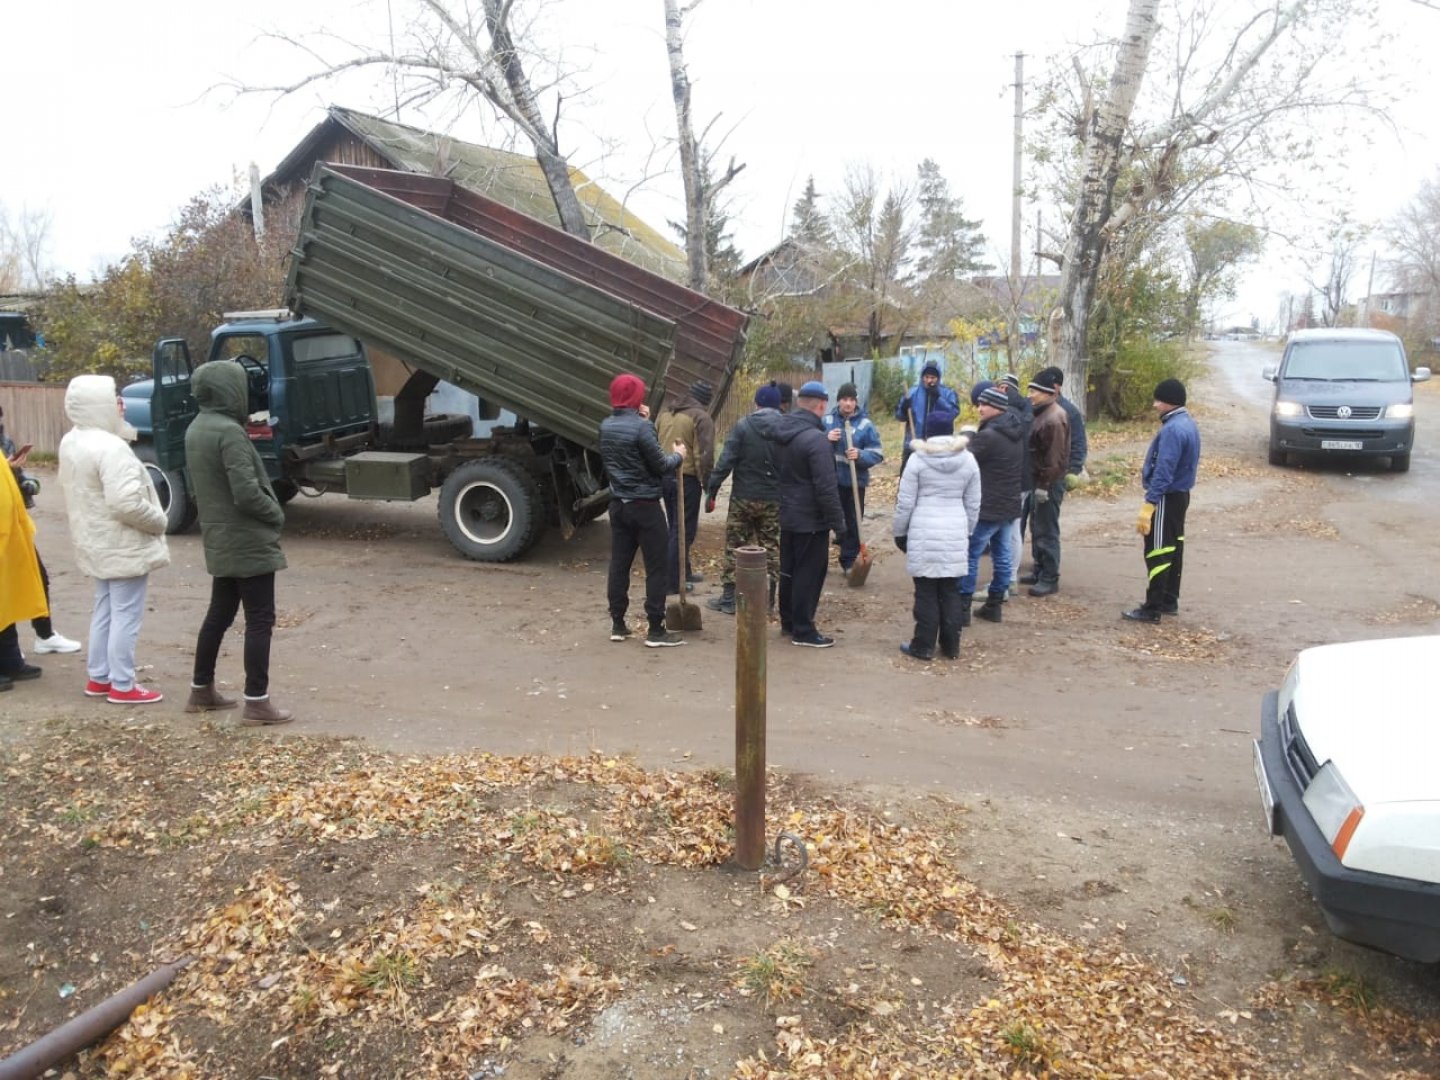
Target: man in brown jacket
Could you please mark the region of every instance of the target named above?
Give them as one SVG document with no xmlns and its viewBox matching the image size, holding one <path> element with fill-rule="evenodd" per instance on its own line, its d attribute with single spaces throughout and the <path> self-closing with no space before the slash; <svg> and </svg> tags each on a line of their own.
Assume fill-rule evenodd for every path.
<svg viewBox="0 0 1440 1080">
<path fill-rule="evenodd" d="M 689 392 L 671 400 L 662 412 L 657 423 L 660 446 L 670 446 L 677 442 L 685 443 L 686 455 L 680 471 L 684 478 L 686 561 L 682 583 L 678 552 L 678 502 L 676 477 L 670 476 L 662 481 L 662 494 L 669 527 L 669 547 L 667 589 L 670 594 L 678 594 L 681 587 L 689 588 L 705 579 L 693 571 L 689 553 L 693 547 L 704 490 L 714 463 L 714 422 L 708 411 L 714 389 L 708 381 L 700 380 L 691 385 Z"/>
<path fill-rule="evenodd" d="M 1029 439 L 1030 463 L 1034 484 L 1030 522 L 1034 568 L 1033 581 L 1028 591 L 1031 596 L 1048 596 L 1058 591 L 1061 553 L 1060 510 L 1065 490 L 1064 480 L 1070 452 L 1070 429 L 1066 412 L 1058 403 L 1058 383 L 1047 369 L 1028 385 L 1028 394 L 1034 413 Z"/>
</svg>

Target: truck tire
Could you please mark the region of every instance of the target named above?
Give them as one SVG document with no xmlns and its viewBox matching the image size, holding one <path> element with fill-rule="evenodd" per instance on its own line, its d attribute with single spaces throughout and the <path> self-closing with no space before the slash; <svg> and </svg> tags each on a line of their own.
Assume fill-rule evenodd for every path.
<svg viewBox="0 0 1440 1080">
<path fill-rule="evenodd" d="M 1395 473 L 1404 473 L 1409 471 L 1411 460 L 1411 452 L 1405 452 L 1391 455 L 1390 460 L 1390 470 Z"/>
<path fill-rule="evenodd" d="M 439 445 L 470 437 L 473 432 L 473 422 L 469 416 L 457 414 L 435 414 L 425 418 L 421 435 L 417 439 L 397 440 L 392 423 L 378 424 L 377 438 L 380 446 L 388 449 L 403 450 L 423 450 L 432 445 Z"/>
<path fill-rule="evenodd" d="M 440 491 L 438 514 L 442 530 L 455 548 L 466 557 L 478 561 L 503 562 L 518 557 L 532 545 L 542 530 L 545 514 L 537 484 L 521 465 L 500 455 L 491 455 L 464 463 L 446 477 Z"/>
<path fill-rule="evenodd" d="M 166 534 L 181 534 L 193 525 L 197 515 L 197 510 L 191 497 L 183 474 L 177 471 L 161 468 L 154 447 L 150 444 L 137 444 L 134 449 L 136 455 L 143 464 L 159 497 L 167 519 Z"/>
</svg>

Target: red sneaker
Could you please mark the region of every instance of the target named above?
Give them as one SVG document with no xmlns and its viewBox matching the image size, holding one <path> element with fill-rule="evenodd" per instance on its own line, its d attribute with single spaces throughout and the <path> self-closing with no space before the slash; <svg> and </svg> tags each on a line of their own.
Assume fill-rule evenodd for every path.
<svg viewBox="0 0 1440 1080">
<path fill-rule="evenodd" d="M 136 683 L 131 689 L 124 691 L 117 690 L 112 687 L 107 696 L 107 702 L 121 704 L 149 704 L 161 701 L 164 695 L 160 691 L 149 690 Z"/>
<path fill-rule="evenodd" d="M 110 682 L 102 682 L 94 680 L 88 680 L 85 686 L 84 691 L 85 695 L 92 697 L 108 697 L 112 690 Z"/>
</svg>

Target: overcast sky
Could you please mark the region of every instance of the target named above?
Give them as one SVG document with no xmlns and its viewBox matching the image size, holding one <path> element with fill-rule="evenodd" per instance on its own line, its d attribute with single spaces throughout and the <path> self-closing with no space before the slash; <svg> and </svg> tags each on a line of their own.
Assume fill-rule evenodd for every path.
<svg viewBox="0 0 1440 1080">
<path fill-rule="evenodd" d="M 51 211 L 50 265 L 85 278 L 128 250 L 131 237 L 161 231 L 192 194 L 245 173 L 251 161 L 267 174 L 333 103 L 379 113 L 392 98 L 392 87 L 380 73 L 306 90 L 280 102 L 212 90 L 229 76 L 254 84 L 285 81 L 313 67 L 303 57 L 262 38 L 264 30 L 303 34 L 323 26 L 357 39 L 384 37 L 388 15 L 403 20 L 411 0 L 250 0 L 234 4 L 141 0 L 120 4 L 54 0 L 11 4 L 6 16 L 6 156 L 0 198 L 12 216 L 23 207 Z M 1027 52 L 1027 77 L 1039 78 L 1047 58 L 1122 29 L 1124 0 L 1016 0 L 986 5 L 948 0 L 707 0 L 691 19 L 687 44 L 697 125 L 720 113 L 715 132 L 729 132 L 724 150 L 747 166 L 732 188 L 730 207 L 736 242 L 747 256 L 781 239 L 793 203 L 812 172 L 822 193 L 837 191 L 848 164 L 869 161 L 884 174 L 910 179 L 922 158 L 934 157 L 970 215 L 982 219 L 997 262 L 1008 258 L 1013 53 Z M 674 124 L 664 49 L 662 0 L 551 0 L 543 19 L 586 92 L 568 105 L 560 132 L 575 161 L 657 227 L 681 216 L 669 138 Z M 1375 220 L 1393 214 L 1440 165 L 1440 131 L 1434 101 L 1406 88 L 1394 112 L 1402 138 L 1383 136 L 1373 149 L 1342 146 L 1357 218 Z M 1386 27 L 1395 32 L 1394 77 L 1430 71 L 1440 50 L 1440 13 L 1406 0 L 1379 0 Z M 1272 316 L 1275 293 L 1300 281 L 1294 255 L 1275 250 L 1247 282 L 1236 318 Z M 406 113 L 401 119 L 422 126 L 451 121 L 457 137 L 497 141 L 502 133 L 475 114 L 449 119 Z M 1026 209 L 1026 247 L 1033 247 L 1034 206 Z M 647 170 L 666 174 L 640 184 Z"/>
</svg>

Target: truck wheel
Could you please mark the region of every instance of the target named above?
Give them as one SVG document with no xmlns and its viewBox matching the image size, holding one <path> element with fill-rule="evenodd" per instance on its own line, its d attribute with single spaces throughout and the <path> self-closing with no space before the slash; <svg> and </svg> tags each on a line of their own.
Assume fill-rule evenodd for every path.
<svg viewBox="0 0 1440 1080">
<path fill-rule="evenodd" d="M 1411 455 L 1410 451 L 1402 454 L 1392 454 L 1390 460 L 1390 468 L 1392 472 L 1399 473 L 1404 473 L 1410 470 Z"/>
<path fill-rule="evenodd" d="M 423 450 L 429 446 L 443 444 L 470 437 L 473 431 L 473 422 L 469 416 L 456 414 L 436 414 L 425 418 L 421 435 L 418 439 L 396 440 L 393 424 L 385 423 L 378 425 L 377 438 L 382 447 L 400 450 Z"/>
<path fill-rule="evenodd" d="M 447 476 L 440 490 L 438 514 L 442 530 L 455 548 L 465 557 L 480 561 L 504 562 L 517 557 L 530 547 L 540 534 L 545 519 L 539 491 L 534 481 L 521 465 L 499 455 L 491 455 L 462 464 Z"/>
<path fill-rule="evenodd" d="M 148 444 L 136 444 L 135 454 L 143 464 L 159 497 L 167 519 L 166 532 L 170 534 L 180 534 L 192 527 L 197 515 L 197 510 L 189 494 L 184 475 L 178 471 L 165 469 L 159 465 L 154 447 Z"/>
</svg>

